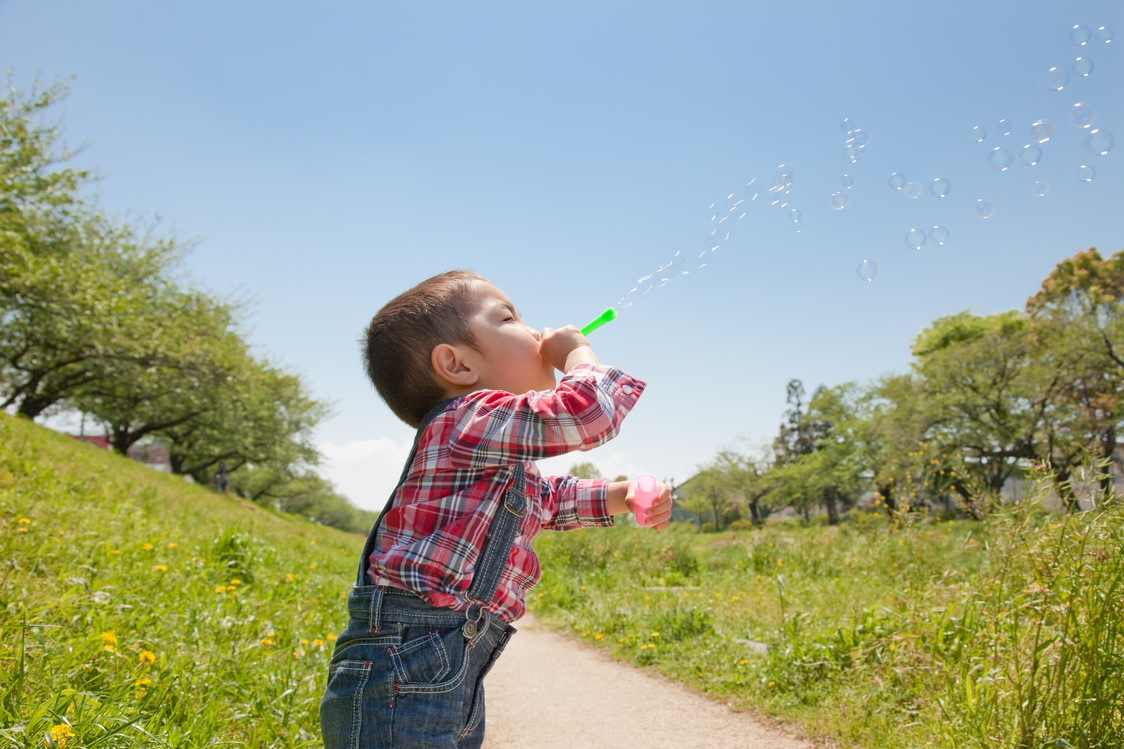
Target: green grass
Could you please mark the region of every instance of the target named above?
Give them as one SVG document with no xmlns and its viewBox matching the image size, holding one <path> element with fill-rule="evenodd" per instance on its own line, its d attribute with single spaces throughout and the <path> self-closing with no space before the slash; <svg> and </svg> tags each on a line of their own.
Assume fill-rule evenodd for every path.
<svg viewBox="0 0 1124 749">
<path fill-rule="evenodd" d="M 18 419 L 0 414 L 0 747 L 43 747 L 51 731 L 70 747 L 203 746 L 301 747 L 319 745 L 318 708 L 334 634 L 346 624 L 345 593 L 352 581 L 363 539 L 214 493 Z"/>
<path fill-rule="evenodd" d="M 626 661 L 649 666 L 742 708 L 804 726 L 805 733 L 846 747 L 1124 747 L 1124 510 L 1117 504 L 1075 518 L 1041 514 L 1030 501 L 983 521 L 896 523 L 875 515 L 860 515 L 836 528 L 782 523 L 755 530 L 715 535 L 679 526 L 662 535 L 632 527 L 543 535 L 538 545 L 545 571 L 542 587 L 532 597 L 532 610 L 547 621 L 572 630 Z"/>
</svg>

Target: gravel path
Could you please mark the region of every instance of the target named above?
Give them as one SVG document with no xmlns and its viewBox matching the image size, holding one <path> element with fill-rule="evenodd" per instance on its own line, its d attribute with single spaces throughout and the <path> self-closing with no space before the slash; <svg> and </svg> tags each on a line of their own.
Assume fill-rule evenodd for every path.
<svg viewBox="0 0 1124 749">
<path fill-rule="evenodd" d="M 811 749 L 812 745 L 784 735 L 662 677 L 610 660 L 606 655 L 538 625 L 529 616 L 519 621 L 518 631 L 486 679 L 486 737 L 482 749 L 727 749 Z"/>
</svg>

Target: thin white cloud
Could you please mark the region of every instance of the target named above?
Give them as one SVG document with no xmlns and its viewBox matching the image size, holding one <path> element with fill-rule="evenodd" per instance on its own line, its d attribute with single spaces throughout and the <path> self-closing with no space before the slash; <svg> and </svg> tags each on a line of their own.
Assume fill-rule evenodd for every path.
<svg viewBox="0 0 1124 749">
<path fill-rule="evenodd" d="M 399 444 L 388 438 L 358 441 L 339 446 L 330 443 L 321 445 L 319 449 L 324 458 L 321 472 L 335 484 L 337 490 L 349 499 L 355 506 L 369 510 L 380 510 L 394 489 L 411 446 L 409 441 Z"/>
</svg>

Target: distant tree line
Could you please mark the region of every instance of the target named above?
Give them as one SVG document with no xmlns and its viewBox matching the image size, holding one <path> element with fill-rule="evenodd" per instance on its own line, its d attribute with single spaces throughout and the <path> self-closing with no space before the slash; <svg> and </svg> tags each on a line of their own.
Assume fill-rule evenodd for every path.
<svg viewBox="0 0 1124 749">
<path fill-rule="evenodd" d="M 32 419 L 68 410 L 85 413 L 104 428 L 114 450 L 123 454 L 134 444 L 155 439 L 168 447 L 172 471 L 207 486 L 222 463 L 229 473 L 230 489 L 238 495 L 345 529 L 366 530 L 374 515 L 352 507 L 316 470 L 320 457 L 312 442 L 313 428 L 330 413 L 328 405 L 315 399 L 302 379 L 254 352 L 244 338 L 239 303 L 194 289 L 184 281 L 180 263 L 187 248 L 173 238 L 157 235 L 152 228 L 111 217 L 82 190 L 96 175 L 69 165 L 73 155 L 60 141 L 58 122 L 49 119 L 50 110 L 67 92 L 61 84 L 16 90 L 10 76 L 0 103 L 0 407 Z"/>
<path fill-rule="evenodd" d="M 817 388 L 809 398 L 799 379 L 788 383 L 786 414 L 771 447 L 751 456 L 725 449 L 682 488 L 682 503 L 719 531 L 731 524 L 761 523 L 769 512 L 789 506 L 806 515 L 821 508 L 832 525 L 862 498 L 891 514 L 921 507 L 978 517 L 1012 479 L 1022 479 L 1033 466 L 1052 475 L 1057 498 L 1068 511 L 1079 509 L 1079 492 L 1094 497 L 1108 489 L 1108 478 L 1080 489 L 1082 479 L 1099 472 L 1081 468 L 1114 459 L 1121 425 L 1121 394 L 1124 389 L 1124 251 L 1103 259 L 1094 247 L 1059 263 L 1021 309 L 986 316 L 963 312 L 936 320 L 914 339 L 910 371 L 863 385 L 852 383 Z"/>
</svg>

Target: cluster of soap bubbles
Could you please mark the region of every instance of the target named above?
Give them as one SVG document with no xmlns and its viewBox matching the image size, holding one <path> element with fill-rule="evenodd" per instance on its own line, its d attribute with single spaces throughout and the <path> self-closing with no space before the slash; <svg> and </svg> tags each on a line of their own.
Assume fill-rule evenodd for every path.
<svg viewBox="0 0 1124 749">
<path fill-rule="evenodd" d="M 636 285 L 618 304 L 618 309 L 628 308 L 651 289 L 662 287 L 675 278 L 707 266 L 715 253 L 727 243 L 748 214 L 749 208 L 760 195 L 754 179 L 741 188 L 710 204 L 706 211 L 708 226 L 701 247 L 693 252 L 677 251 L 670 261 L 637 280 Z M 1096 68 L 1090 52 L 1095 44 L 1106 45 L 1114 40 L 1114 30 L 1106 25 L 1094 28 L 1078 23 L 1069 31 L 1069 40 L 1082 51 L 1071 63 L 1049 68 L 1043 78 L 1044 86 L 1053 91 L 1063 91 L 1074 81 L 1088 78 Z M 1008 147 L 1009 141 L 1001 141 L 987 149 L 986 160 L 991 169 L 999 173 L 1008 172 L 1016 160 L 1027 167 L 1036 167 L 1044 157 L 1043 146 L 1056 136 L 1055 124 L 1045 119 L 1038 119 L 1029 125 L 1025 145 Z M 1092 156 L 1106 156 L 1115 148 L 1115 135 L 1097 122 L 1097 112 L 1088 101 L 1078 101 L 1068 110 L 1069 123 L 1081 132 L 1086 150 Z M 784 209 L 794 231 L 802 232 L 802 211 L 790 205 L 795 178 L 791 167 L 781 163 L 774 172 L 772 183 L 766 188 L 769 206 Z M 888 179 L 889 188 L 899 191 L 908 199 L 918 199 L 926 192 L 938 199 L 949 197 L 952 182 L 946 177 L 936 176 L 925 182 L 908 179 L 903 173 L 893 172 Z M 871 137 L 849 117 L 841 122 L 843 156 L 854 165 L 863 158 Z M 935 224 L 927 229 L 912 227 L 904 234 L 907 247 L 917 251 L 928 244 L 943 246 L 949 239 L 949 229 Z M 849 206 L 855 179 L 849 174 L 842 174 L 840 181 L 841 189 L 831 193 L 828 200 L 831 210 L 840 211 Z M 989 198 L 978 198 L 971 206 L 972 215 L 983 221 L 993 216 L 997 207 Z M 870 282 L 878 275 L 879 267 L 875 260 L 863 259 L 855 269 L 859 279 Z M 994 127 L 1001 139 L 1015 133 L 1015 124 L 1004 117 Z M 1034 196 L 1045 197 L 1051 189 L 1045 179 L 1034 179 L 1030 188 Z M 1076 172 L 1082 182 L 1093 182 L 1097 170 L 1089 164 L 1082 164 Z M 970 138 L 982 144 L 988 137 L 988 130 L 980 124 L 971 128 Z"/>
<path fill-rule="evenodd" d="M 677 277 L 690 275 L 693 270 L 700 270 L 709 264 L 713 255 L 730 240 L 738 226 L 748 214 L 750 207 L 759 195 L 755 179 L 751 179 L 740 190 L 729 193 L 708 205 L 706 212 L 708 227 L 699 250 L 692 252 L 677 251 L 670 260 L 653 271 L 636 280 L 636 284 L 616 305 L 619 310 L 630 308 L 640 298 L 655 288 L 663 287 Z M 792 178 L 788 172 L 786 190 L 791 191 Z M 784 170 L 783 164 L 778 170 Z"/>
</svg>

